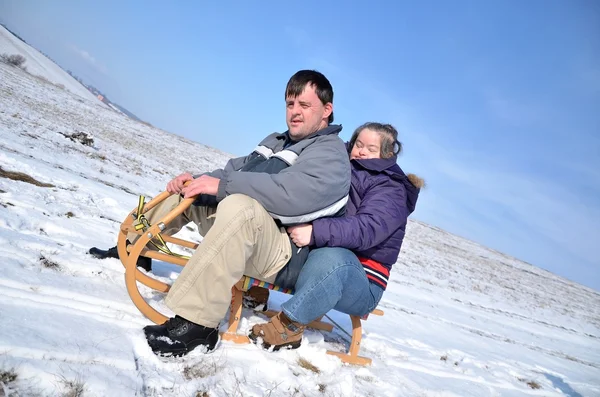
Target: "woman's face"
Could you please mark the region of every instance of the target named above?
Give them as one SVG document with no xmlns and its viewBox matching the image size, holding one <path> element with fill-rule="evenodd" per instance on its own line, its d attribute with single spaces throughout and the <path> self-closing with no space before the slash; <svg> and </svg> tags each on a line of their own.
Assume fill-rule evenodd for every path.
<svg viewBox="0 0 600 397">
<path fill-rule="evenodd" d="M 355 142 L 350 154 L 350 159 L 366 159 L 381 158 L 381 136 L 377 132 L 367 128 L 360 132 Z"/>
</svg>

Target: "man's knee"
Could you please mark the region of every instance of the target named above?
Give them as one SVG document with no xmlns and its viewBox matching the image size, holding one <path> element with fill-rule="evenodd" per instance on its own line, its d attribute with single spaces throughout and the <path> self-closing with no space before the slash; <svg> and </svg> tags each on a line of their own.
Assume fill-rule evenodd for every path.
<svg viewBox="0 0 600 397">
<path fill-rule="evenodd" d="M 217 217 L 220 215 L 235 215 L 241 212 L 250 211 L 254 209 L 256 205 L 259 205 L 256 200 L 248 196 L 241 194 L 234 194 L 226 197 L 218 204 L 217 209 Z"/>
</svg>

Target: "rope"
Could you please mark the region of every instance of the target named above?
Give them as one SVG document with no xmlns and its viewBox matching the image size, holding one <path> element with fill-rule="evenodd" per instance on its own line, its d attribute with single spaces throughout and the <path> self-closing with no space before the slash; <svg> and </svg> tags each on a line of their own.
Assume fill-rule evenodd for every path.
<svg viewBox="0 0 600 397">
<path fill-rule="evenodd" d="M 138 203 L 136 218 L 137 223 L 135 226 L 135 230 L 138 231 L 143 230 L 144 232 L 152 226 L 144 215 L 142 211 L 145 203 L 145 197 L 142 195 L 140 195 Z M 188 260 L 191 258 L 188 256 L 176 253 L 170 250 L 160 233 L 158 233 L 153 237 L 159 240 L 160 245 L 152 240 L 149 241 L 156 249 L 165 254 Z"/>
<path fill-rule="evenodd" d="M 351 343 L 352 339 L 352 335 L 349 333 L 337 323 L 330 317 L 326 314 L 325 313 L 325 317 L 329 320 L 339 329 L 347 335 L 350 339 L 345 341 Z"/>
</svg>

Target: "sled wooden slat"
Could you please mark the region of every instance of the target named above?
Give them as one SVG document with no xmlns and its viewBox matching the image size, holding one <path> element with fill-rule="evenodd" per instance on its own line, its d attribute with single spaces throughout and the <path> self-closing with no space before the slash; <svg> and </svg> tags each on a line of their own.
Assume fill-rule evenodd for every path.
<svg viewBox="0 0 600 397">
<path fill-rule="evenodd" d="M 383 310 L 378 309 L 374 309 L 370 314 L 376 315 L 379 316 L 383 316 L 384 314 Z"/>
<path fill-rule="evenodd" d="M 239 281 L 237 284 L 232 287 L 232 296 L 230 308 L 229 319 L 229 325 L 227 331 L 220 334 L 223 340 L 231 341 L 238 344 L 245 344 L 250 343 L 249 336 L 237 334 L 238 327 L 241 317 L 242 312 L 242 308 L 243 294 L 241 293 L 237 294 Z"/>
<path fill-rule="evenodd" d="M 139 282 L 154 290 L 165 293 L 169 291 L 170 285 L 155 279 L 137 269 L 137 261 L 140 255 L 183 266 L 187 263 L 186 259 L 176 257 L 146 248 L 151 239 L 160 232 L 158 225 L 162 224 L 167 225 L 176 217 L 185 211 L 194 201 L 195 197 L 185 199 L 168 214 L 145 231 L 136 231 L 134 227 L 134 217 L 137 207 L 131 211 L 121 225 L 118 238 L 118 254 L 125 268 L 125 279 L 127 290 L 135 306 L 149 319 L 157 324 L 163 324 L 168 318 L 150 306 L 140 294 L 137 283 Z M 244 345 L 251 342 L 248 336 L 237 333 L 242 313 L 242 306 L 244 287 L 247 276 L 243 276 L 231 289 L 232 296 L 227 330 L 221 333 L 221 339 Z M 362 337 L 362 320 L 366 320 L 366 316 L 362 319 L 358 316 L 351 315 L 352 331 L 352 339 L 347 353 L 327 351 L 328 354 L 338 356 L 342 362 L 357 365 L 371 365 L 371 358 L 358 356 Z M 188 241 L 161 234 L 164 241 L 194 249 L 198 248 L 198 244 Z M 144 205 L 142 213 L 145 213 L 170 196 L 171 194 L 165 191 Z M 308 326 L 312 328 L 331 332 L 334 325 L 319 320 L 312 321 Z M 135 243 L 127 245 L 127 237 L 128 233 L 140 235 Z M 375 309 L 370 314 L 381 316 L 385 313 L 381 309 Z M 262 314 L 272 317 L 277 312 L 267 311 Z"/>
<path fill-rule="evenodd" d="M 162 236 L 165 242 L 168 242 L 192 249 L 197 249 L 199 244 L 190 241 L 177 238 L 163 234 Z M 121 226 L 121 230 L 126 232 L 140 235 L 145 232 L 140 231 L 136 231 L 133 225 L 127 226 Z"/>
<path fill-rule="evenodd" d="M 187 262 L 187 259 L 176 257 L 170 255 L 155 251 L 147 249 L 148 248 L 143 248 L 140 254 L 142 256 L 163 261 L 181 266 L 185 266 Z M 128 252 L 131 250 L 128 248 Z"/>
<path fill-rule="evenodd" d="M 334 355 L 340 358 L 343 362 L 358 365 L 370 365 L 372 361 L 370 358 L 359 356 L 358 355 L 360 349 L 360 345 L 362 337 L 362 327 L 361 320 L 359 316 L 351 315 L 352 329 L 352 338 L 349 349 L 348 353 L 344 353 L 331 351 L 327 351 L 327 354 Z"/>
</svg>

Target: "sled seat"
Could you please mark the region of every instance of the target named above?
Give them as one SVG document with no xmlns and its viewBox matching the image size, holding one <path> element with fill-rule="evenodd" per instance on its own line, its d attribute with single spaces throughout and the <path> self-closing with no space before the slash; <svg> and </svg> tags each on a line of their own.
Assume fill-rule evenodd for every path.
<svg viewBox="0 0 600 397">
<path fill-rule="evenodd" d="M 185 240 L 165 235 L 161 235 L 161 231 L 174 219 L 185 211 L 194 201 L 195 197 L 185 199 L 162 219 L 151 226 L 146 220 L 142 228 L 139 220 L 145 219 L 141 216 L 170 196 L 169 192 L 165 191 L 155 197 L 149 203 L 144 203 L 144 197 L 141 195 L 138 206 L 132 210 L 122 223 L 120 228 L 117 245 L 119 257 L 125 268 L 125 280 L 127 289 L 132 301 L 142 314 L 155 323 L 162 324 L 167 321 L 168 317 L 154 309 L 141 295 L 138 288 L 138 282 L 154 290 L 165 293 L 169 291 L 170 285 L 141 272 L 136 266 L 139 256 L 143 256 L 182 266 L 186 264 L 189 258 L 173 253 L 168 249 L 151 250 L 146 247 L 149 243 L 156 246 L 157 237 L 166 248 L 166 242 L 193 249 L 197 249 L 198 244 Z M 293 295 L 293 290 L 284 289 L 269 283 L 244 275 L 231 289 L 232 297 L 227 331 L 220 334 L 222 339 L 242 344 L 250 342 L 248 336 L 237 333 L 242 311 L 243 293 L 253 286 L 265 288 Z M 362 329 L 361 320 L 367 320 L 368 314 L 362 317 L 350 315 L 352 326 L 352 339 L 347 353 L 327 351 L 328 354 L 338 356 L 343 362 L 358 365 L 371 365 L 371 359 L 358 355 L 362 336 Z M 318 319 L 307 325 L 308 327 L 329 332 L 333 331 L 333 325 Z M 134 233 L 140 236 L 134 244 L 127 244 L 127 233 Z M 383 310 L 375 309 L 370 314 L 382 316 Z M 270 317 L 275 316 L 278 312 L 271 311 L 261 312 Z"/>
</svg>

